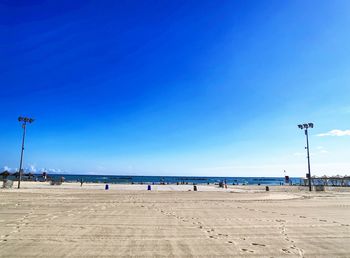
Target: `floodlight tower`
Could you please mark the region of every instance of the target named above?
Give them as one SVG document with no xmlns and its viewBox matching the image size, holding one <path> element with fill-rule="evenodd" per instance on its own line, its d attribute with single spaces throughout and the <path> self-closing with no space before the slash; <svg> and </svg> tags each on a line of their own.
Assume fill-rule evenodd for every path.
<svg viewBox="0 0 350 258">
<path fill-rule="evenodd" d="M 298 127 L 299 128 L 302 130 L 306 130 L 305 131 L 307 146 L 304 148 L 307 150 L 308 168 L 308 173 L 307 175 L 309 183 L 309 191 L 312 191 L 311 181 L 310 160 L 309 146 L 308 133 L 308 129 L 314 127 L 314 124 L 312 123 L 307 123 L 303 124 L 299 124 Z"/>
<path fill-rule="evenodd" d="M 22 175 L 22 164 L 23 160 L 24 144 L 25 140 L 26 128 L 27 123 L 31 123 L 34 122 L 34 119 L 26 117 L 18 117 L 18 121 L 21 122 L 22 122 L 23 133 L 22 142 L 21 155 L 20 160 L 19 177 L 18 184 L 18 188 L 20 188 L 20 186 Z"/>
</svg>

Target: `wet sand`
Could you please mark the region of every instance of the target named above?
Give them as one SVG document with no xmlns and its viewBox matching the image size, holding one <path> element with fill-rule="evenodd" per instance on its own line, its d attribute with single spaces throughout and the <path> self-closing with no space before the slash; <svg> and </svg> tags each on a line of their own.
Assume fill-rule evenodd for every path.
<svg viewBox="0 0 350 258">
<path fill-rule="evenodd" d="M 264 187 L 232 186 L 228 189 L 219 189 L 214 186 L 198 186 L 198 192 L 189 191 L 193 186 L 154 186 L 153 191 L 145 191 L 145 185 L 112 185 L 110 191 L 103 190 L 103 185 L 95 184 L 64 184 L 60 186 L 50 186 L 46 183 L 32 183 L 24 182 L 22 189 L 0 190 L 0 257 L 61 257 L 65 256 L 78 257 L 94 257 L 98 256 L 179 257 L 203 256 L 212 257 L 229 257 L 350 257 L 350 192 L 327 191 L 310 193 L 295 187 L 270 187 L 271 192 L 265 192 Z"/>
</svg>

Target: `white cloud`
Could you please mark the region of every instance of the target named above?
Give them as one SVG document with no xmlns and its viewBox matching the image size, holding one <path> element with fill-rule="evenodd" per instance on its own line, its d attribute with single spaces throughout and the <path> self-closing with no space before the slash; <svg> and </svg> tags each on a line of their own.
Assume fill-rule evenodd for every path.
<svg viewBox="0 0 350 258">
<path fill-rule="evenodd" d="M 326 133 L 318 134 L 317 136 L 323 137 L 326 136 L 350 136 L 350 130 L 341 130 L 336 129 L 332 130 Z"/>
<path fill-rule="evenodd" d="M 48 168 L 43 168 L 39 170 L 41 171 L 40 172 L 55 173 L 60 173 L 63 171 L 61 169 L 51 168 L 46 169 Z"/>
<path fill-rule="evenodd" d="M 28 168 L 25 169 L 26 172 L 35 173 L 37 172 L 37 170 L 35 166 L 36 165 L 31 164 Z"/>
<path fill-rule="evenodd" d="M 0 171 L 0 172 L 4 171 L 15 172 L 17 171 L 17 168 L 11 168 L 5 165 L 2 169 L 2 171 Z"/>
<path fill-rule="evenodd" d="M 47 170 L 49 171 L 48 172 L 56 173 L 60 173 L 63 171 L 60 169 L 55 168 L 57 169 L 53 168 L 52 168 Z"/>
<path fill-rule="evenodd" d="M 61 169 L 53 168 L 48 168 L 50 169 L 44 168 L 40 168 L 40 169 L 35 166 L 36 165 L 31 164 L 27 167 L 26 167 L 23 169 L 25 173 L 31 173 L 40 174 L 41 172 L 54 173 L 62 173 L 62 171 Z M 18 168 L 12 168 L 6 165 L 4 167 L 3 165 L 1 172 L 6 170 L 12 173 L 17 172 L 18 170 Z"/>
</svg>

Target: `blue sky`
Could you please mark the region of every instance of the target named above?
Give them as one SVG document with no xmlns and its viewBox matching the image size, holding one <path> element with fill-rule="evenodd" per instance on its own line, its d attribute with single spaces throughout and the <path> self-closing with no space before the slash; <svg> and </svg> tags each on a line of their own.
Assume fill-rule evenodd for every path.
<svg viewBox="0 0 350 258">
<path fill-rule="evenodd" d="M 18 168 L 22 130 L 16 118 L 23 114 L 37 119 L 28 128 L 24 163 L 27 170 L 38 171 L 42 169 L 79 173 L 158 175 L 241 176 L 283 176 L 283 169 L 291 176 L 304 176 L 306 172 L 305 140 L 303 132 L 296 127 L 299 122 L 315 122 L 315 128 L 310 131 L 312 174 L 350 174 L 350 121 L 350 1 L 339 1 L 49 1 L 30 1 L 0 1 L 0 59 L 0 94 L 2 102 L 0 128 L 0 166 L 13 169 Z"/>
</svg>

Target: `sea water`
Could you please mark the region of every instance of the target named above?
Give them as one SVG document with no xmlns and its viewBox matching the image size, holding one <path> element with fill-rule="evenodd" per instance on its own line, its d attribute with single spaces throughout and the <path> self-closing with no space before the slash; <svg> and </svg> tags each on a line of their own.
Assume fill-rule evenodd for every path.
<svg viewBox="0 0 350 258">
<path fill-rule="evenodd" d="M 209 177 L 187 176 L 142 176 L 120 175 L 94 175 L 60 174 L 49 174 L 50 178 L 57 179 L 64 177 L 65 182 L 75 182 L 79 181 L 95 183 L 103 183 L 126 184 L 164 184 L 194 184 L 217 184 L 221 182 L 229 184 L 242 185 L 278 185 L 286 183 L 284 177 Z M 302 178 L 294 178 L 290 178 L 288 183 L 299 184 Z M 40 180 L 40 176 L 38 179 Z"/>
</svg>

